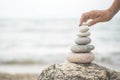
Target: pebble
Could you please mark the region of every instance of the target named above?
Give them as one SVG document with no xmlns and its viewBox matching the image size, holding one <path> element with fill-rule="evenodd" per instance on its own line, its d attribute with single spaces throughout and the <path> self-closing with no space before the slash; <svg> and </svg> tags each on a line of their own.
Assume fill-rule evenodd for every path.
<svg viewBox="0 0 120 80">
<path fill-rule="evenodd" d="M 71 49 L 72 52 L 77 53 L 82 53 L 83 52 L 84 53 L 89 52 L 95 48 L 93 45 L 73 45 Z"/>
<path fill-rule="evenodd" d="M 79 45 L 83 45 L 88 44 L 92 41 L 91 40 L 89 37 L 77 37 L 79 38 L 75 39 L 75 43 Z"/>
<path fill-rule="evenodd" d="M 88 26 L 88 24 L 84 23 L 83 22 L 82 26 Z"/>
<path fill-rule="evenodd" d="M 66 58 L 67 58 L 68 61 L 74 63 L 91 63 L 95 58 L 94 54 L 90 52 L 90 53 L 77 54 L 73 53 L 69 53 Z"/>
<path fill-rule="evenodd" d="M 81 26 L 80 28 L 80 32 L 82 32 L 83 33 L 88 31 L 89 30 L 88 26 Z"/>
<path fill-rule="evenodd" d="M 76 35 L 79 37 L 85 37 L 90 36 L 90 32 L 81 33 L 80 31 L 80 33 Z"/>
</svg>

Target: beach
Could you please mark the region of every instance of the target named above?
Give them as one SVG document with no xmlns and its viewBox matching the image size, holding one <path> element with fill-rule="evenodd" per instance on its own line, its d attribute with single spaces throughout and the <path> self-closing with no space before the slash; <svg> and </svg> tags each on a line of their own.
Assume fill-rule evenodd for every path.
<svg viewBox="0 0 120 80">
<path fill-rule="evenodd" d="M 75 40 L 77 36 L 75 35 L 78 33 L 79 29 L 78 25 L 79 21 L 78 19 L 1 19 L 0 22 L 0 71 L 1 75 L 0 76 L 4 78 L 11 76 L 13 77 L 11 78 L 16 78 L 16 74 L 17 76 L 23 78 L 32 75 L 31 77 L 32 77 L 36 78 L 37 76 L 45 67 L 51 64 L 58 63 L 66 62 L 66 56 L 70 51 L 71 46 L 74 44 L 74 40 Z M 96 58 L 94 62 L 99 63 L 102 65 L 120 72 L 119 66 L 120 68 L 120 62 L 119 64 L 120 56 L 120 36 L 119 38 L 120 31 L 119 22 L 120 18 L 118 18 L 108 23 L 103 23 L 95 25 L 94 26 L 90 28 L 92 43 L 95 47 L 95 50 L 92 52 L 95 54 Z M 37 74 L 37 75 L 33 75 L 36 74 Z"/>
<path fill-rule="evenodd" d="M 4 73 L 0 73 L 0 80 L 37 80 L 39 75 L 37 74 L 12 74 Z"/>
</svg>

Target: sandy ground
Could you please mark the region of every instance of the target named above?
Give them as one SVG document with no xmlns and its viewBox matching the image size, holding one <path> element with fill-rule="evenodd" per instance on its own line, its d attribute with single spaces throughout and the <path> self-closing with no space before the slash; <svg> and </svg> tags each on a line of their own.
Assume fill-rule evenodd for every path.
<svg viewBox="0 0 120 80">
<path fill-rule="evenodd" d="M 0 80 L 38 80 L 38 78 L 39 74 L 12 74 L 4 73 L 0 73 Z"/>
</svg>

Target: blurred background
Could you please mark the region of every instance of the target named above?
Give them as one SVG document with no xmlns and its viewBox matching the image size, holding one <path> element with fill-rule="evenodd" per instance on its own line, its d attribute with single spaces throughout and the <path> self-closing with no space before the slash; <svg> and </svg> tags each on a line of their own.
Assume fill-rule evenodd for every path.
<svg viewBox="0 0 120 80">
<path fill-rule="evenodd" d="M 70 51 L 71 46 L 74 45 L 74 41 L 77 36 L 76 35 L 79 31 L 79 27 L 78 27 L 81 14 L 87 11 L 93 10 L 104 9 L 108 8 L 112 3 L 115 0 L 0 0 L 0 72 L 17 73 L 40 73 L 42 69 L 51 64 L 57 63 L 64 62 L 66 61 L 65 57 Z M 110 21 L 105 23 L 101 23 L 97 24 L 92 27 L 90 27 L 92 42 L 91 44 L 95 45 L 96 49 L 93 51 L 96 57 L 96 58 L 95 62 L 115 70 L 120 71 L 120 35 L 119 37 L 120 31 L 120 13 L 119 13 Z"/>
</svg>

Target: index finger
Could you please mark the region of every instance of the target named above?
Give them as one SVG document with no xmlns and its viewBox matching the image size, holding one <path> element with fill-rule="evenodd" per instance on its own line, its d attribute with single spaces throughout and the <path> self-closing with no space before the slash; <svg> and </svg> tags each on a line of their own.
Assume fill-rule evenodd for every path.
<svg viewBox="0 0 120 80">
<path fill-rule="evenodd" d="M 85 21 L 86 23 L 89 18 L 89 15 L 84 13 L 81 17 L 80 19 L 80 23 L 79 26 L 83 26 L 82 25 Z"/>
</svg>

